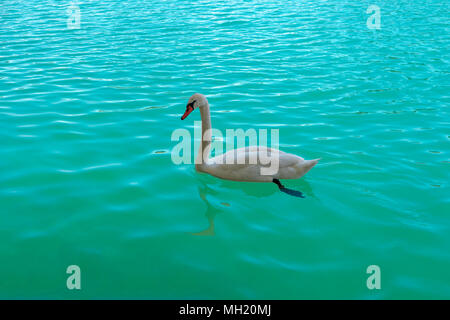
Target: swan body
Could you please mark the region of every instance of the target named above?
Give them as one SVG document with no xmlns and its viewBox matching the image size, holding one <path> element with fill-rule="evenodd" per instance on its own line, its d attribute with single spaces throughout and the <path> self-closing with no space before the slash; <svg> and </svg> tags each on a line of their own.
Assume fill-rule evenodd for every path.
<svg viewBox="0 0 450 320">
<path fill-rule="evenodd" d="M 278 179 L 298 179 L 304 175 L 317 164 L 319 159 L 311 160 L 306 160 L 299 156 L 263 146 L 252 146 L 231 150 L 223 154 L 210 158 L 211 125 L 209 104 L 205 96 L 200 94 L 194 94 L 189 100 L 184 114 L 181 119 L 183 120 L 196 108 L 200 109 L 202 121 L 202 140 L 197 157 L 196 166 L 197 171 L 206 173 L 222 179 L 237 181 L 254 182 L 274 182 L 279 183 Z M 268 157 L 276 157 L 278 160 L 278 169 L 271 173 L 262 174 L 264 167 L 266 170 L 271 166 L 265 161 L 260 160 Z"/>
<path fill-rule="evenodd" d="M 259 146 L 252 146 L 231 150 L 224 154 L 209 159 L 205 165 L 197 167 L 197 171 L 204 172 L 222 179 L 237 181 L 258 182 L 271 182 L 275 179 L 298 179 L 308 172 L 319 160 L 305 160 L 301 157 L 281 151 L 276 149 Z M 251 164 L 250 159 L 254 156 L 256 159 L 260 159 L 260 154 L 266 155 L 268 154 L 278 156 L 279 160 L 279 168 L 277 173 L 266 175 L 261 174 L 261 167 L 269 167 L 260 163 Z M 227 158 L 235 160 L 232 163 L 226 163 Z M 254 153 L 258 155 L 253 155 Z"/>
</svg>

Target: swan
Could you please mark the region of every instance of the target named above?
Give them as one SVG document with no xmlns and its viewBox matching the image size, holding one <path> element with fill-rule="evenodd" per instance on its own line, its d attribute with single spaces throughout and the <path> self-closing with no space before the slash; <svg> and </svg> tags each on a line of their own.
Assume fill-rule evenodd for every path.
<svg viewBox="0 0 450 320">
<path fill-rule="evenodd" d="M 199 148 L 195 167 L 198 172 L 206 173 L 219 178 L 228 180 L 250 182 L 273 182 L 283 191 L 292 191 L 287 193 L 295 193 L 295 191 L 286 188 L 281 184 L 280 180 L 287 179 L 297 179 L 303 176 L 317 164 L 320 159 L 306 160 L 296 155 L 287 153 L 276 149 L 262 146 L 253 146 L 236 149 L 231 150 L 223 154 L 210 158 L 211 132 L 212 128 L 211 123 L 210 110 L 208 101 L 204 95 L 197 93 L 189 98 L 185 111 L 181 118 L 182 121 L 193 111 L 198 108 L 200 110 L 202 125 L 202 140 Z M 278 170 L 268 173 L 268 166 L 267 162 L 262 163 L 261 158 L 270 156 L 278 159 Z M 257 159 L 256 163 L 251 161 L 249 159 Z M 302 196 L 299 191 L 296 195 Z"/>
</svg>

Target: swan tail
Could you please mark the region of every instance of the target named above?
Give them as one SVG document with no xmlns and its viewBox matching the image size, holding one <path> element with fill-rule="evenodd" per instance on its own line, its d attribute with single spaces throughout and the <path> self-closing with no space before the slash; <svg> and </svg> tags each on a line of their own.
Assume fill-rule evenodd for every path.
<svg viewBox="0 0 450 320">
<path fill-rule="evenodd" d="M 316 159 L 310 160 L 305 160 L 305 166 L 307 170 L 306 172 L 310 170 L 319 162 L 320 158 Z"/>
</svg>

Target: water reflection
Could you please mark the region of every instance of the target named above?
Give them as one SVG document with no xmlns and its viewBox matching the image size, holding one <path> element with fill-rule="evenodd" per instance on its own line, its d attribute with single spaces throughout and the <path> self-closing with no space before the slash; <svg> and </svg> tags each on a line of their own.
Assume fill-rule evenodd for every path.
<svg viewBox="0 0 450 320">
<path fill-rule="evenodd" d="M 195 232 L 191 233 L 192 235 L 203 236 L 211 236 L 215 234 L 214 229 L 214 219 L 217 214 L 217 213 L 222 212 L 216 208 L 213 207 L 209 202 L 206 197 L 207 194 L 213 194 L 218 193 L 213 190 L 214 189 L 209 188 L 207 184 L 205 182 L 201 182 L 202 184 L 198 186 L 199 195 L 201 199 L 205 202 L 207 208 L 206 211 L 205 215 L 208 221 L 208 227 L 204 230 L 199 232 Z"/>
<path fill-rule="evenodd" d="M 231 192 L 238 194 L 242 191 L 247 196 L 259 198 L 272 196 L 277 197 L 276 193 L 281 198 L 287 196 L 278 187 L 276 184 L 272 183 L 237 182 L 225 180 L 221 180 L 205 176 L 201 176 L 199 179 L 198 192 L 200 197 L 204 202 L 206 206 L 206 210 L 205 215 L 208 222 L 208 227 L 202 231 L 190 233 L 193 235 L 202 236 L 213 236 L 215 233 L 215 229 L 214 219 L 218 213 L 226 212 L 219 206 L 213 206 L 207 198 L 207 196 L 217 197 L 222 193 L 226 193 L 226 190 L 235 190 Z M 305 180 L 300 180 L 292 181 L 285 183 L 294 189 L 300 190 L 304 197 L 311 197 L 317 199 L 310 184 Z M 222 206 L 226 207 L 230 207 L 230 203 L 223 199 L 217 199 Z M 220 191 L 214 189 L 209 185 L 216 185 Z M 297 200 L 301 201 L 302 197 Z"/>
<path fill-rule="evenodd" d="M 224 180 L 220 180 L 220 187 L 226 189 L 231 189 L 243 191 L 245 195 L 254 197 L 259 198 L 264 198 L 269 196 L 273 196 L 278 193 L 282 196 L 282 192 L 275 183 L 244 182 L 236 182 Z M 288 189 L 297 191 L 302 193 L 304 197 L 312 197 L 317 199 L 310 184 L 304 179 L 298 180 L 282 180 L 283 185 Z"/>
</svg>

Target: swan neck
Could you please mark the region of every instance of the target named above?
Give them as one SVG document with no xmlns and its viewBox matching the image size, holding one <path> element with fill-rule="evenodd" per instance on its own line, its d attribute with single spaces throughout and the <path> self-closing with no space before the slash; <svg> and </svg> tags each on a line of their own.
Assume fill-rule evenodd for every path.
<svg viewBox="0 0 450 320">
<path fill-rule="evenodd" d="M 206 106 L 200 107 L 201 118 L 202 122 L 202 137 L 201 142 L 198 153 L 196 165 L 197 169 L 200 169 L 202 165 L 206 164 L 209 158 L 210 154 L 210 148 L 212 135 L 211 130 L 211 122 L 209 105 L 207 102 Z"/>
</svg>

